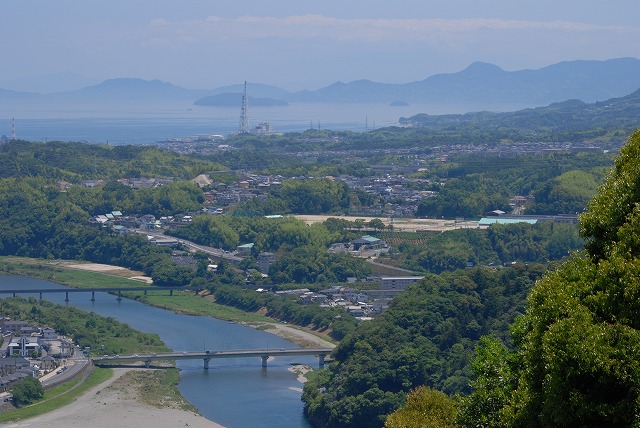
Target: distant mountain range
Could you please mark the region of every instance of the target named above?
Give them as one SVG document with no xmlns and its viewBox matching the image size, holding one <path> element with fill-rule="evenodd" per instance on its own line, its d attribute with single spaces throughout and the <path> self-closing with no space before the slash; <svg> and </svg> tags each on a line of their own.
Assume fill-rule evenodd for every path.
<svg viewBox="0 0 640 428">
<path fill-rule="evenodd" d="M 567 61 L 534 70 L 506 71 L 495 65 L 477 62 L 457 73 L 437 74 L 420 81 L 401 84 L 378 83 L 366 80 L 360 80 L 348 83 L 337 82 L 324 88 L 291 92 L 272 86 L 260 84 L 248 84 L 248 93 L 255 98 L 268 98 L 267 105 L 285 105 L 289 103 L 392 103 L 460 105 L 478 105 L 487 110 L 504 111 L 505 106 L 517 105 L 533 107 L 573 99 L 589 102 L 593 102 L 626 95 L 640 88 L 640 60 L 633 58 L 620 58 L 603 61 Z M 77 90 L 44 95 L 36 93 L 0 89 L 0 102 L 51 100 L 62 103 L 136 102 L 170 103 L 177 101 L 202 104 L 207 102 L 232 107 L 234 94 L 241 94 L 244 86 L 240 84 L 208 90 L 197 90 L 187 89 L 157 80 L 148 80 L 129 78 L 117 78 Z M 204 97 L 218 96 L 204 101 Z"/>
</svg>

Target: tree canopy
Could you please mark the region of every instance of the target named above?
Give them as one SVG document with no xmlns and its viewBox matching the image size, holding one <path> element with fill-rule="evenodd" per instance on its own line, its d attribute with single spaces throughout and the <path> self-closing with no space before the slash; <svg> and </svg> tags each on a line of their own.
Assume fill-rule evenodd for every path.
<svg viewBox="0 0 640 428">
<path fill-rule="evenodd" d="M 507 351 L 493 345 L 493 352 L 478 353 L 477 364 L 485 369 L 479 371 L 475 389 L 461 410 L 461 426 L 482 426 L 472 414 L 482 408 L 493 426 L 552 427 L 591 426 L 640 426 L 640 285 L 640 131 L 629 138 L 607 180 L 589 204 L 587 212 L 581 216 L 581 234 L 587 241 L 585 250 L 539 281 L 530 293 L 528 311 L 513 325 L 514 351 Z M 498 371 L 504 375 L 499 378 L 490 375 Z"/>
</svg>

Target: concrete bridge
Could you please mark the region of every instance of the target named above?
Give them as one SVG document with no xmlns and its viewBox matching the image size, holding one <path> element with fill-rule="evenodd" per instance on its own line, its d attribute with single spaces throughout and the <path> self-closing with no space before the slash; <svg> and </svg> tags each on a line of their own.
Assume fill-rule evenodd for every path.
<svg viewBox="0 0 640 428">
<path fill-rule="evenodd" d="M 318 357 L 319 368 L 323 368 L 325 363 L 325 357 L 331 353 L 332 348 L 306 348 L 284 349 L 254 349 L 242 350 L 210 351 L 180 352 L 124 355 L 93 357 L 92 360 L 94 364 L 99 365 L 111 363 L 122 363 L 143 362 L 146 367 L 150 367 L 152 361 L 156 361 L 202 359 L 204 363 L 204 369 L 209 369 L 209 364 L 212 359 L 223 358 L 254 357 L 260 357 L 262 362 L 262 367 L 267 367 L 268 357 L 285 356 L 314 355 Z"/>
<path fill-rule="evenodd" d="M 176 290 L 193 291 L 185 287 L 166 287 L 146 286 L 144 287 L 102 287 L 86 288 L 44 289 L 28 289 L 24 288 L 16 289 L 10 289 L 0 290 L 0 294 L 10 294 L 14 297 L 20 294 L 39 294 L 39 298 L 42 299 L 44 293 L 65 293 L 65 302 L 69 302 L 69 293 L 91 293 L 91 301 L 95 301 L 95 292 L 116 293 L 119 301 L 122 297 L 122 292 L 144 291 L 145 296 L 148 291 L 168 291 L 171 296 L 173 295 L 173 291 Z"/>
</svg>

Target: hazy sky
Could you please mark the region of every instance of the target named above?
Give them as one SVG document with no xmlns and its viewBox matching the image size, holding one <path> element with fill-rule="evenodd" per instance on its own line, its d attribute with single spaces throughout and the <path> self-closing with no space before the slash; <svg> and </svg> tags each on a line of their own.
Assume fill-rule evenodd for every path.
<svg viewBox="0 0 640 428">
<path fill-rule="evenodd" d="M 0 87 L 25 90 L 26 81 L 35 76 L 56 75 L 62 83 L 62 74 L 69 72 L 88 78 L 77 80 L 78 84 L 118 77 L 135 77 L 167 81 L 184 87 L 207 89 L 244 81 L 271 84 L 290 90 L 315 89 L 339 81 L 347 82 L 360 79 L 396 83 L 420 80 L 437 73 L 460 71 L 475 61 L 491 62 L 507 70 L 539 68 L 565 60 L 640 57 L 640 0 L 634 0 L 213 0 L 118 0 L 98 1 L 76 0 L 8 0 L 0 2 Z"/>
</svg>

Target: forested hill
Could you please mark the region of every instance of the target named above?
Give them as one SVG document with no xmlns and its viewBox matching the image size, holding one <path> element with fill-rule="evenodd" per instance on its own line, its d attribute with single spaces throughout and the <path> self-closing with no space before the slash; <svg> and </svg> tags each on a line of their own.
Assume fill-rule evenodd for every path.
<svg viewBox="0 0 640 428">
<path fill-rule="evenodd" d="M 542 138 L 552 134 L 558 139 L 575 140 L 577 136 L 583 139 L 610 138 L 623 139 L 640 126 L 638 112 L 640 108 L 640 89 L 626 96 L 588 104 L 578 100 L 570 100 L 549 105 L 549 106 L 503 113 L 479 112 L 451 115 L 434 115 L 420 114 L 407 118 L 400 118 L 400 124 L 414 126 L 444 133 L 470 131 L 483 133 L 490 132 L 513 138 L 517 136 L 528 139 L 532 138 Z"/>
<path fill-rule="evenodd" d="M 471 374 L 469 360 L 481 335 L 493 335 L 506 339 L 509 324 L 520 314 L 524 313 L 526 295 L 536 279 L 540 278 L 545 268 L 539 264 L 521 265 L 508 269 L 496 270 L 481 268 L 429 276 L 396 297 L 388 310 L 374 320 L 362 325 L 340 342 L 333 354 L 335 361 L 328 369 L 305 385 L 303 396 L 306 414 L 316 427 L 381 427 L 386 416 L 403 403 L 407 391 L 421 385 L 429 385 L 450 394 L 468 393 Z"/>
<path fill-rule="evenodd" d="M 225 169 L 215 162 L 204 161 L 148 146 L 123 146 L 93 145 L 82 143 L 58 142 L 39 143 L 18 140 L 0 144 L 0 178 L 18 178 L 35 176 L 58 180 L 62 179 L 72 182 L 85 179 L 96 179 L 111 180 L 125 177 L 129 178 L 148 177 L 172 177 L 184 179 L 190 179 L 204 172 Z"/>
</svg>

